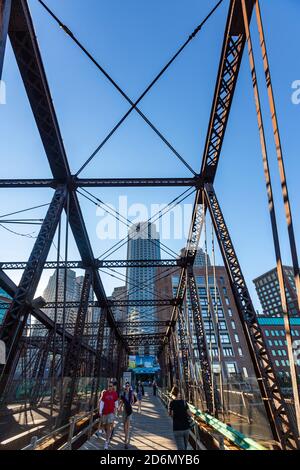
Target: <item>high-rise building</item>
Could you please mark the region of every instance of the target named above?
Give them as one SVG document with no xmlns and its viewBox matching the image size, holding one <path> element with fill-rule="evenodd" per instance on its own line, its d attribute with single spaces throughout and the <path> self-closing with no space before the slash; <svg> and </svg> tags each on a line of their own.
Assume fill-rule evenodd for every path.
<svg viewBox="0 0 300 470">
<path fill-rule="evenodd" d="M 283 313 L 281 303 L 279 284 L 276 267 L 253 280 L 263 311 L 263 315 L 271 317 L 281 317 Z M 283 266 L 285 282 L 288 307 L 290 316 L 294 316 L 298 315 L 296 286 L 294 280 L 293 267 Z"/>
<path fill-rule="evenodd" d="M 128 237 L 128 244 L 127 257 L 128 261 L 133 260 L 152 260 L 161 259 L 159 235 L 154 224 L 147 222 L 135 223 L 129 230 Z M 157 273 L 157 267 L 127 267 L 127 284 L 126 282 L 128 300 L 153 300 L 155 297 L 155 277 Z M 157 312 L 156 307 L 136 307 L 128 307 L 128 317 L 131 321 L 156 320 L 157 316 Z M 139 350 L 139 354 L 153 354 L 154 350 L 151 346 L 149 349 L 142 347 Z M 156 329 L 152 327 L 147 327 L 139 332 L 146 334 L 155 333 Z M 136 334 L 139 330 L 135 329 Z"/>
<path fill-rule="evenodd" d="M 12 300 L 12 299 L 1 287 L 0 290 L 0 303 L 5 303 L 10 304 Z M 2 324 L 5 314 L 7 310 L 8 309 L 4 309 L 0 308 L 0 324 Z"/>
<path fill-rule="evenodd" d="M 290 379 L 290 367 L 287 350 L 285 330 L 284 327 L 284 322 L 283 318 L 264 316 L 259 316 L 258 321 L 261 329 L 264 336 L 266 345 L 268 349 L 274 370 L 277 374 L 277 375 L 281 380 L 283 387 L 290 388 L 291 384 Z M 294 357 L 298 367 L 298 374 L 300 374 L 300 318 L 291 318 L 290 321 L 293 344 Z"/>
<path fill-rule="evenodd" d="M 108 300 L 117 301 L 126 301 L 127 297 L 127 287 L 125 286 L 121 286 L 114 288 L 112 295 L 108 299 Z M 121 306 L 113 306 L 112 308 L 112 312 L 114 316 L 115 321 L 117 322 L 121 322 L 126 321 L 127 317 L 127 307 Z"/>
<path fill-rule="evenodd" d="M 217 326 L 217 318 L 218 324 L 223 372 L 226 377 L 238 376 L 242 380 L 255 376 L 247 345 L 226 270 L 224 266 L 217 266 L 214 268 L 209 265 L 206 271 L 205 258 L 201 257 L 205 265 L 198 263 L 198 265 L 194 265 L 194 272 L 197 285 L 205 331 L 206 340 L 209 351 L 211 351 L 211 358 L 213 369 L 217 374 L 219 372 Z M 175 298 L 177 289 L 179 281 L 179 272 L 168 274 L 166 268 L 160 268 L 156 288 L 163 298 Z M 165 309 L 158 313 L 158 319 L 165 321 L 170 320 L 172 309 Z M 188 310 L 191 326 L 193 323 L 192 312 L 190 306 L 189 295 L 187 299 L 188 306 Z M 193 340 L 195 352 L 195 356 L 198 357 L 196 337 L 194 335 Z"/>
</svg>

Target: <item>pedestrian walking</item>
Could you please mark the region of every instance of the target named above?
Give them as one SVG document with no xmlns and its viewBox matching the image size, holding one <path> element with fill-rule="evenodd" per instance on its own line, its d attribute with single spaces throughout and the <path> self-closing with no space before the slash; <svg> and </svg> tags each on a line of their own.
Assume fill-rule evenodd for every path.
<svg viewBox="0 0 300 470">
<path fill-rule="evenodd" d="M 156 396 L 157 389 L 157 385 L 155 379 L 152 384 L 153 390 L 153 396 Z"/>
<path fill-rule="evenodd" d="M 132 417 L 133 411 L 132 406 L 134 403 L 134 393 L 128 381 L 125 385 L 124 390 L 120 395 L 119 413 L 122 409 L 122 414 L 124 429 L 124 445 L 125 449 L 128 449 L 130 438 L 130 425 Z"/>
<path fill-rule="evenodd" d="M 99 409 L 100 419 L 105 430 L 106 434 L 106 439 L 104 447 L 105 451 L 108 449 L 112 433 L 115 415 L 117 411 L 118 407 L 118 396 L 114 388 L 114 384 L 110 381 L 108 388 L 108 390 L 104 390 L 101 395 L 99 405 Z"/>
<path fill-rule="evenodd" d="M 187 450 L 189 438 L 190 426 L 190 418 L 191 414 L 189 410 L 188 406 L 185 400 L 183 400 L 181 390 L 176 386 L 174 386 L 171 393 L 174 399 L 170 402 L 169 407 L 169 414 L 173 419 L 173 428 L 174 436 L 178 450 Z"/>
<path fill-rule="evenodd" d="M 144 395 L 144 387 L 141 381 L 138 381 L 138 383 L 136 387 L 136 392 L 138 408 L 138 412 L 141 413 L 141 411 L 142 399 Z"/>
</svg>

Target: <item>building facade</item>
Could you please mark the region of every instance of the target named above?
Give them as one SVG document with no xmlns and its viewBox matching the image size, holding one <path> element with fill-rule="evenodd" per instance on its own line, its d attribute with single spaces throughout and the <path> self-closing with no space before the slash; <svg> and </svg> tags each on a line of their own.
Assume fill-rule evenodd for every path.
<svg viewBox="0 0 300 470">
<path fill-rule="evenodd" d="M 259 316 L 258 318 L 259 324 L 263 333 L 265 341 L 269 351 L 273 366 L 277 376 L 281 379 L 281 385 L 286 385 L 287 389 L 290 385 L 290 364 L 288 358 L 284 325 L 284 318 L 265 316 Z M 291 318 L 290 321 L 293 344 L 293 351 L 295 360 L 298 366 L 298 374 L 300 377 L 300 318 Z"/>
<path fill-rule="evenodd" d="M 277 317 L 281 317 L 283 313 L 281 303 L 279 283 L 276 268 L 271 270 L 254 279 L 255 288 L 261 304 L 264 316 Z M 298 315 L 297 298 L 296 288 L 294 280 L 293 267 L 283 266 L 288 307 L 289 313 L 291 317 Z"/>
<path fill-rule="evenodd" d="M 66 285 L 66 302 L 80 302 L 81 294 L 84 276 L 77 276 L 75 271 L 69 269 L 67 270 Z M 43 296 L 46 302 L 56 302 L 56 271 L 50 277 L 46 288 L 44 291 Z M 64 298 L 64 285 L 65 273 L 64 269 L 60 269 L 58 277 L 58 281 L 57 302 L 63 302 Z M 70 325 L 76 322 L 78 308 L 71 308 L 67 307 L 65 310 L 65 323 Z M 57 323 L 63 323 L 64 310 L 62 308 L 58 308 L 56 313 L 57 315 Z M 45 312 L 53 321 L 55 317 L 55 309 L 45 309 Z M 92 309 L 89 308 L 87 316 L 87 322 L 92 321 Z M 91 288 L 90 296 L 90 300 L 93 300 L 93 294 Z"/>
<path fill-rule="evenodd" d="M 128 242 L 127 257 L 128 261 L 133 260 L 150 260 L 161 259 L 159 235 L 154 224 L 147 222 L 135 223 L 129 230 L 128 237 Z M 155 279 L 158 267 L 127 267 L 126 280 L 127 296 L 128 300 L 153 300 L 155 297 Z M 155 321 L 157 317 L 157 311 L 156 307 L 129 307 L 127 311 L 128 320 L 136 322 L 146 320 Z M 148 354 L 152 355 L 154 351 L 152 347 L 140 347 L 139 352 L 140 355 Z M 156 329 L 152 327 L 145 327 L 139 333 L 147 334 L 155 333 Z M 138 333 L 138 331 L 135 327 L 134 333 Z"/>
</svg>

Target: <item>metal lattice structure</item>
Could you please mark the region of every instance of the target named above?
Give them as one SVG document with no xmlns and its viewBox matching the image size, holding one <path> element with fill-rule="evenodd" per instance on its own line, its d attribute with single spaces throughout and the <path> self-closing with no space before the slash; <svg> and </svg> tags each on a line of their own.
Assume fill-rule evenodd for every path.
<svg viewBox="0 0 300 470">
<path fill-rule="evenodd" d="M 214 393 L 208 347 L 205 340 L 204 327 L 193 267 L 206 212 L 210 213 L 233 293 L 274 440 L 284 449 L 298 448 L 297 434 L 275 375 L 237 256 L 214 189 L 214 184 L 248 33 L 245 17 L 250 23 L 256 0 L 231 0 L 228 14 L 204 152 L 200 171 L 189 178 L 97 178 L 85 179 L 71 173 L 41 57 L 27 0 L 0 0 L 0 79 L 2 71 L 6 39 L 9 37 L 53 177 L 49 179 L 0 179 L 0 188 L 53 188 L 54 194 L 27 262 L 0 262 L 0 286 L 13 297 L 0 332 L 0 339 L 6 344 L 7 362 L 1 367 L 0 392 L 2 397 L 8 393 L 20 356 L 28 354 L 28 369 L 36 381 L 31 393 L 31 402 L 35 404 L 40 396 L 45 369 L 51 354 L 53 378 L 60 373 L 66 383 L 61 383 L 61 389 L 59 422 L 65 422 L 71 417 L 78 380 L 88 374 L 92 377 L 90 404 L 96 406 L 101 377 L 120 379 L 130 353 L 135 353 L 140 346 L 155 346 L 159 354 L 159 361 L 170 385 L 182 382 L 188 396 L 191 384 L 194 380 L 187 324 L 188 318 L 184 310 L 187 294 L 190 299 L 206 406 L 209 412 L 213 412 Z M 95 260 L 77 193 L 79 188 L 132 187 L 163 187 L 178 186 L 195 188 L 196 195 L 190 229 L 184 255 L 176 259 L 150 260 Z M 151 300 L 112 300 L 107 298 L 100 275 L 101 268 L 125 268 L 130 267 L 151 267 L 178 268 L 179 282 L 175 298 Z M 35 294 L 43 269 L 65 270 L 74 268 L 85 270 L 80 302 L 58 301 L 39 306 Z M 77 261 L 47 261 L 50 248 L 63 216 L 70 227 L 81 258 Z M 115 322 L 113 307 L 171 307 L 172 315 L 168 321 L 131 321 Z M 47 316 L 43 309 L 77 309 L 76 323 L 59 323 Z M 132 107 L 127 115 L 135 109 L 176 155 L 181 158 L 160 133 L 136 106 L 151 87 L 149 87 L 135 104 L 120 90 Z M 19 285 L 15 286 L 3 270 L 24 270 Z M 100 314 L 97 321 L 87 321 L 89 308 L 99 308 Z M 141 327 L 159 328 L 159 332 L 140 334 Z M 37 328 L 27 326 L 28 316 L 33 316 L 38 323 Z M 201 24 L 189 38 L 187 44 L 201 30 Z M 61 24 L 65 32 L 77 41 L 67 27 Z M 90 291 L 94 293 L 96 300 L 89 300 Z M 25 333 L 30 330 L 29 340 Z M 52 362 L 57 355 L 60 360 Z"/>
</svg>

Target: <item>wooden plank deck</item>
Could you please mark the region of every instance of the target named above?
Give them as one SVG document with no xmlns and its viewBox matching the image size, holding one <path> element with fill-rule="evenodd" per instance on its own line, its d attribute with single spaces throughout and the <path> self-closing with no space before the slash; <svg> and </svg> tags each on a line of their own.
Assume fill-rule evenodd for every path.
<svg viewBox="0 0 300 470">
<path fill-rule="evenodd" d="M 131 427 L 131 436 L 129 446 L 129 450 L 177 450 L 173 436 L 172 425 L 172 419 L 169 417 L 166 409 L 158 396 L 154 397 L 151 389 L 146 389 L 142 404 L 142 414 L 137 413 L 137 407 L 134 405 L 134 410 Z M 112 450 L 124 450 L 124 436 L 122 419 L 120 418 L 116 422 L 114 435 L 109 447 Z M 103 450 L 105 441 L 104 437 L 99 438 L 93 435 L 90 440 L 85 443 L 79 450 Z"/>
</svg>

